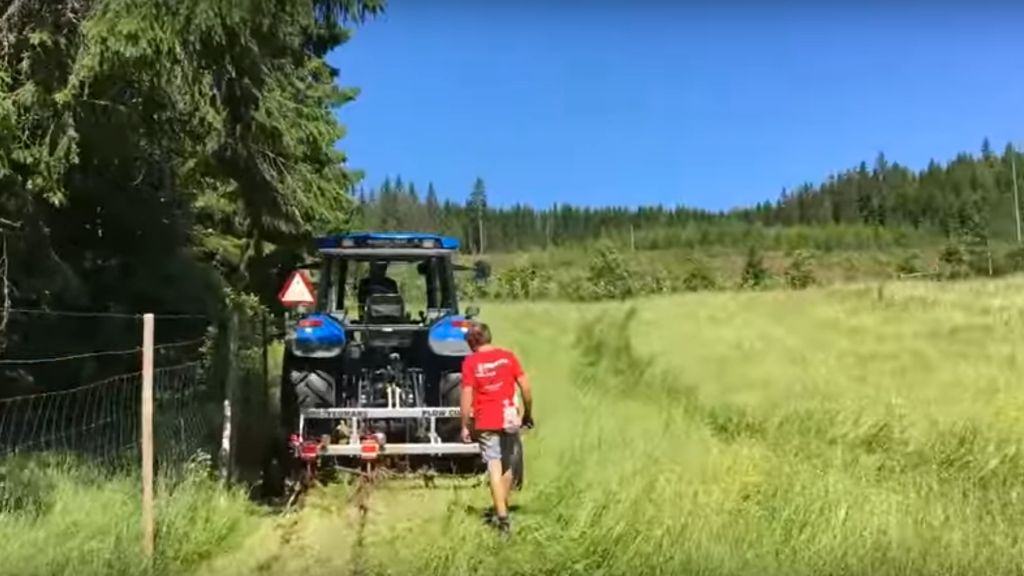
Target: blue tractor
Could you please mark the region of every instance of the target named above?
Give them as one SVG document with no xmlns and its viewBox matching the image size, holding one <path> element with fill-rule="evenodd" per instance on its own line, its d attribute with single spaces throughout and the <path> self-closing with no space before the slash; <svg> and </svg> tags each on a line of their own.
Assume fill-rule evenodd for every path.
<svg viewBox="0 0 1024 576">
<path fill-rule="evenodd" d="M 460 442 L 459 407 L 462 360 L 470 351 L 464 337 L 478 310 L 460 311 L 454 275 L 469 268 L 458 266 L 453 259 L 459 248 L 458 239 L 434 234 L 408 233 L 351 233 L 318 238 L 316 305 L 293 318 L 287 334 L 280 394 L 281 438 L 286 438 L 280 480 L 309 472 L 326 462 L 374 465 L 382 462 L 415 469 L 481 470 L 478 445 Z"/>
</svg>

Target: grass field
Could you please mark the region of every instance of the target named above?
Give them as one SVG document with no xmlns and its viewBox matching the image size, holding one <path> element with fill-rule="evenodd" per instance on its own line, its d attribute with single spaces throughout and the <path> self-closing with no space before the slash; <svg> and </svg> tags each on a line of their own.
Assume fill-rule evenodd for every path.
<svg viewBox="0 0 1024 576">
<path fill-rule="evenodd" d="M 363 529 L 342 485 L 313 494 L 306 509 L 290 517 L 259 516 L 239 498 L 196 487 L 168 500 L 171 547 L 159 569 L 165 574 L 439 574 L 1018 574 L 1024 571 L 1024 453 L 1024 392 L 1019 385 L 1024 334 L 1024 279 L 991 282 L 861 285 L 793 292 L 706 293 L 593 305 L 484 303 L 482 315 L 492 324 L 498 341 L 518 350 L 535 383 L 538 427 L 527 438 L 527 485 L 514 516 L 514 539 L 503 545 L 478 518 L 488 503 L 485 488 L 457 485 L 431 489 L 401 484 L 386 485 L 373 493 Z M 0 566 L 20 574 L 132 573 L 104 555 L 132 552 L 127 536 L 135 529 L 134 487 L 124 486 L 65 487 L 57 508 L 35 521 L 0 519 Z M 26 551 L 46 547 L 61 561 Z M 202 532 L 184 536 L 190 521 Z"/>
</svg>

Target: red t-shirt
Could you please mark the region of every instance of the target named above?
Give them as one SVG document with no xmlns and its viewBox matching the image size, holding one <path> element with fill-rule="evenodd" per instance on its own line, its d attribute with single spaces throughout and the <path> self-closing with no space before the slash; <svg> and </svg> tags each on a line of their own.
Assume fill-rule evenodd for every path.
<svg viewBox="0 0 1024 576">
<path fill-rule="evenodd" d="M 524 373 L 516 356 L 510 351 L 499 348 L 492 348 L 472 353 L 463 360 L 462 369 L 462 386 L 473 388 L 473 407 L 476 430 L 498 431 L 504 429 L 504 408 L 514 405 L 516 390 L 516 378 L 522 377 Z"/>
</svg>

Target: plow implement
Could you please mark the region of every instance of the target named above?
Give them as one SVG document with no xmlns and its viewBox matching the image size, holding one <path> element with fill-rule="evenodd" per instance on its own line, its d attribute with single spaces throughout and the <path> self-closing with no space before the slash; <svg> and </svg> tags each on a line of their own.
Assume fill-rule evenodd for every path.
<svg viewBox="0 0 1024 576">
<path fill-rule="evenodd" d="M 348 473 L 355 476 L 361 485 L 374 482 L 378 479 L 421 478 L 427 486 L 433 486 L 438 475 L 455 479 L 480 476 L 485 469 L 480 457 L 480 449 L 477 443 L 445 442 L 438 432 L 440 422 L 456 420 L 460 417 L 460 409 L 451 407 L 433 408 L 428 407 L 386 408 L 322 408 L 301 410 L 299 421 L 299 433 L 293 434 L 289 441 L 290 460 L 300 466 L 293 467 L 291 496 L 292 500 L 319 479 L 337 472 Z"/>
<path fill-rule="evenodd" d="M 312 485 L 341 473 L 358 483 L 360 490 L 383 481 L 418 481 L 428 488 L 452 481 L 459 485 L 480 485 L 486 482 L 486 467 L 480 457 L 480 449 L 478 443 L 444 442 L 437 432 L 439 421 L 460 418 L 459 408 L 328 408 L 302 410 L 299 429 L 333 428 L 335 434 L 292 436 L 289 445 L 292 461 L 302 464 L 293 470 L 289 502 L 294 502 Z M 389 442 L 387 435 L 377 429 L 395 423 L 410 425 L 427 431 L 425 440 L 420 442 Z M 520 488 L 524 475 L 521 444 L 518 457 L 513 463 L 514 485 Z"/>
<path fill-rule="evenodd" d="M 411 408 L 329 408 L 304 410 L 300 414 L 300 430 L 311 420 L 327 420 L 340 423 L 334 428 L 348 433 L 337 442 L 317 443 L 317 454 L 321 456 L 373 460 L 395 456 L 431 456 L 446 457 L 453 456 L 474 457 L 480 455 L 479 447 L 474 443 L 444 442 L 438 434 L 437 419 L 457 419 L 461 415 L 458 408 L 441 407 L 437 408 L 415 407 Z M 403 442 L 389 443 L 386 432 L 376 431 L 373 424 L 390 420 L 411 421 L 418 428 L 425 428 L 427 442 Z"/>
</svg>

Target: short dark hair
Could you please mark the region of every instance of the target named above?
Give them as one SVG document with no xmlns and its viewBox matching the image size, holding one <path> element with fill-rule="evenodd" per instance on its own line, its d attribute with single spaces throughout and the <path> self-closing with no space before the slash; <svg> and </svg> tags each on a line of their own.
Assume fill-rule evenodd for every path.
<svg viewBox="0 0 1024 576">
<path fill-rule="evenodd" d="M 492 339 L 492 335 L 489 326 L 485 323 L 479 323 L 479 322 L 472 325 L 467 332 L 465 337 L 467 342 L 472 349 L 475 349 L 483 345 L 490 344 Z"/>
</svg>

